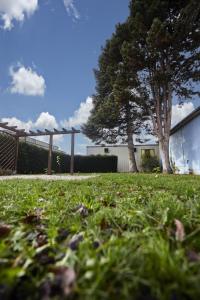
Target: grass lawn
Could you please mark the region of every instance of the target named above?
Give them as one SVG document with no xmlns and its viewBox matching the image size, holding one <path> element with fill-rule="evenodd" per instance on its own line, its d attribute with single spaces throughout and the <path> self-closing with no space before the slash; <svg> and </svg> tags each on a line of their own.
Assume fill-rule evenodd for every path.
<svg viewBox="0 0 200 300">
<path fill-rule="evenodd" d="M 92 300 L 101 299 L 114 300 L 137 299 L 151 300 L 169 299 L 173 300 L 186 299 L 200 299 L 200 177 L 190 176 L 178 176 L 109 174 L 84 181 L 73 182 L 20 181 L 7 181 L 0 182 L 0 287 L 0 299 L 44 299 L 83 299 Z"/>
</svg>

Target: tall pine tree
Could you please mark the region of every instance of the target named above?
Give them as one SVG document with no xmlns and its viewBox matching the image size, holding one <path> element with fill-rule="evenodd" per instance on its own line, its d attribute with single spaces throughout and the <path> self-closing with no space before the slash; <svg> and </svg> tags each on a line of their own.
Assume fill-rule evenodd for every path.
<svg viewBox="0 0 200 300">
<path fill-rule="evenodd" d="M 99 143 L 103 141 L 110 144 L 119 143 L 127 143 L 129 152 L 130 170 L 132 172 L 136 172 L 138 171 L 135 158 L 133 134 L 139 134 L 142 129 L 145 118 L 144 109 L 139 107 L 138 103 L 141 103 L 141 96 L 139 97 L 137 92 L 138 82 L 135 74 L 123 60 L 121 53 L 121 48 L 124 41 L 130 41 L 130 33 L 126 24 L 116 26 L 116 30 L 111 39 L 107 41 L 106 45 L 99 59 L 99 69 L 95 71 L 97 85 L 96 88 L 96 93 L 93 97 L 94 108 L 88 121 L 82 128 L 83 132 L 94 142 Z"/>
</svg>

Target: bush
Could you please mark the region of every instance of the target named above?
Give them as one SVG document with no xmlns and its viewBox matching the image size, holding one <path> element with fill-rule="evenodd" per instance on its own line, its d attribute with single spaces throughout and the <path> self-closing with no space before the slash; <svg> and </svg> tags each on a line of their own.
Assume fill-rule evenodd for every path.
<svg viewBox="0 0 200 300">
<path fill-rule="evenodd" d="M 45 173 L 47 168 L 48 162 L 48 150 L 32 145 L 22 142 L 21 142 L 19 146 L 18 172 L 20 174 L 38 174 Z M 74 162 L 74 171 L 76 172 L 87 173 L 94 172 L 96 173 L 117 172 L 117 156 L 84 156 L 76 155 Z M 58 152 L 53 152 L 52 157 L 52 167 L 53 173 L 70 173 L 70 155 Z"/>
<path fill-rule="evenodd" d="M 155 156 L 143 156 L 142 161 L 142 168 L 144 172 L 155 172 L 155 169 L 157 173 L 159 169 L 160 171 L 160 163 L 157 157 Z"/>
<path fill-rule="evenodd" d="M 75 172 L 88 173 L 102 173 L 113 172 L 117 172 L 117 164 L 118 160 L 116 156 L 103 156 L 99 155 L 95 156 L 94 155 L 92 156 L 75 156 Z"/>
</svg>

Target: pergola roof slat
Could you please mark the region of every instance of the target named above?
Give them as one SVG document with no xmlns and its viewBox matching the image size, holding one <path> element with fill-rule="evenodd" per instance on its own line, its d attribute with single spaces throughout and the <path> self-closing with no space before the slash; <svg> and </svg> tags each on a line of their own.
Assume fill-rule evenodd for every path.
<svg viewBox="0 0 200 300">
<path fill-rule="evenodd" d="M 47 129 L 45 129 L 45 133 L 46 132 L 50 134 L 52 134 L 52 132 Z"/>
<path fill-rule="evenodd" d="M 0 122 L 0 128 L 2 128 L 11 132 L 15 134 L 16 134 L 20 133 L 19 134 L 25 131 L 24 129 L 17 129 L 17 126 L 11 126 L 7 125 L 10 123 L 6 122 Z"/>
<path fill-rule="evenodd" d="M 39 130 L 39 129 L 36 131 L 29 130 L 29 132 L 26 132 L 25 129 L 17 129 L 17 126 L 10 126 L 9 127 L 8 122 L 0 122 L 0 127 L 4 129 L 8 130 L 14 134 L 18 137 L 34 137 L 41 136 L 58 135 L 63 135 L 67 134 L 80 133 L 81 131 L 74 128 L 70 129 L 72 130 L 68 130 L 65 128 L 63 128 L 60 130 L 54 128 L 53 130 L 45 129 L 44 130 L 44 131 Z"/>
<path fill-rule="evenodd" d="M 5 126 L 9 124 L 8 122 L 0 122 L 1 127 L 2 126 Z"/>
</svg>

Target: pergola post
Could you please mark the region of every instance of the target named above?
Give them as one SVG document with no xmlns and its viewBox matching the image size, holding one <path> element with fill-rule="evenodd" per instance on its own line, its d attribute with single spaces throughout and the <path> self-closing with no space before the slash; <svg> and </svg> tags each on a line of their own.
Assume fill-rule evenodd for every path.
<svg viewBox="0 0 200 300">
<path fill-rule="evenodd" d="M 15 162 L 15 173 L 17 174 L 18 169 L 17 171 L 18 162 L 19 150 L 19 138 L 20 137 L 16 136 L 16 147 Z"/>
<path fill-rule="evenodd" d="M 50 135 L 49 138 L 49 146 L 48 161 L 48 175 L 52 175 L 52 156 L 53 140 L 53 135 Z"/>
<path fill-rule="evenodd" d="M 75 139 L 75 134 L 76 133 L 72 132 L 71 137 L 71 154 L 70 169 L 70 174 L 73 175 L 74 173 L 74 153 Z"/>
</svg>

